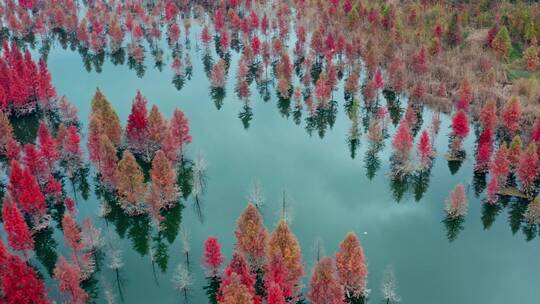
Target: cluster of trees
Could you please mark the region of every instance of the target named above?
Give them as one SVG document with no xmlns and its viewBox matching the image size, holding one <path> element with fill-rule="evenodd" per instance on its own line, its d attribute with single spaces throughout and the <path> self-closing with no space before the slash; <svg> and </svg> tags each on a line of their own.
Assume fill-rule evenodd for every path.
<svg viewBox="0 0 540 304">
<path fill-rule="evenodd" d="M 146 98 L 138 91 L 135 97 L 125 130 L 123 130 L 118 117 L 108 100 L 98 88 L 92 100 L 92 110 L 90 116 L 89 134 L 87 143 L 90 159 L 98 169 L 102 182 L 111 189 L 116 191 L 119 197 L 123 208 L 130 214 L 149 212 L 159 223 L 160 217 L 160 210 L 171 206 L 178 202 L 180 191 L 177 184 L 177 172 L 178 164 L 183 158 L 185 146 L 192 142 L 187 118 L 181 110 L 176 109 L 170 121 L 164 118 L 158 108 L 154 105 L 148 114 Z M 146 168 L 150 166 L 145 172 L 141 167 L 140 162 Z"/>
<path fill-rule="evenodd" d="M 301 249 L 297 240 L 286 221 L 281 219 L 272 233 L 268 232 L 264 225 L 262 217 L 257 208 L 251 202 L 237 220 L 236 239 L 236 247 L 229 263 L 222 272 L 221 267 L 225 261 L 219 242 L 215 237 L 208 237 L 204 245 L 203 263 L 208 272 L 208 284 L 206 288 L 210 303 L 230 304 L 249 303 L 299 303 L 303 301 L 301 280 L 304 274 Z M 332 303 L 358 303 L 367 297 L 367 266 L 363 249 L 356 235 L 351 231 L 341 243 L 335 257 L 319 257 L 315 266 L 309 284 L 307 299 L 313 304 Z"/>
<path fill-rule="evenodd" d="M 47 107 L 51 101 L 57 94 L 51 82 L 51 77 L 48 70 L 46 62 L 41 58 L 38 63 L 35 62 L 28 49 L 23 53 L 14 42 L 10 47 L 7 41 L 3 41 L 2 54 L 0 58 L 0 111 L 9 114 L 22 115 L 34 112 L 39 107 Z"/>
<path fill-rule="evenodd" d="M 35 255 L 58 282 L 59 290 L 65 297 L 65 302 L 74 303 L 84 303 L 89 297 L 81 287 L 82 282 L 89 280 L 95 268 L 94 263 L 95 250 L 101 245 L 100 232 L 88 217 L 80 227 L 75 220 L 77 213 L 75 200 L 68 196 L 63 186 L 66 182 L 71 180 L 73 187 L 78 182 L 81 172 L 87 171 L 80 145 L 80 134 L 76 108 L 63 97 L 59 99 L 44 99 L 40 101 L 39 111 L 28 118 L 35 124 L 35 134 L 31 131 L 29 136 L 22 136 L 14 131 L 13 124 L 18 121 L 0 110 L 0 161 L 5 163 L 4 169 L 8 179 L 6 191 L 2 196 L 2 215 L 3 229 L 7 238 L 7 246 L 0 239 L 0 286 L 2 303 L 50 303 L 42 276 L 31 263 L 30 258 Z M 55 251 L 45 253 L 43 238 L 51 237 L 53 220 L 56 220 L 65 237 L 65 245 L 71 250 L 68 260 L 62 256 L 59 260 Z M 3 109 L 7 111 L 18 109 L 12 105 Z M 12 49 L 10 54 L 17 57 L 17 49 Z M 17 114 L 32 112 L 15 110 Z M 56 246 L 56 241 L 49 239 L 50 244 Z M 33 88 L 29 83 L 22 87 Z M 27 128 L 34 129 L 30 122 Z M 50 86 L 50 76 L 47 82 Z"/>
</svg>

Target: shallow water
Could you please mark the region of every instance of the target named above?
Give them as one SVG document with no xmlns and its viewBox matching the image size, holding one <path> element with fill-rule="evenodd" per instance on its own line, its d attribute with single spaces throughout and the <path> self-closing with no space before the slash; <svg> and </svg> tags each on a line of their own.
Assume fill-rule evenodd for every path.
<svg viewBox="0 0 540 304">
<path fill-rule="evenodd" d="M 185 262 L 181 237 L 174 232 L 180 223 L 189 232 L 190 254 L 190 268 L 194 277 L 194 284 L 189 293 L 189 303 L 206 303 L 204 272 L 200 263 L 203 242 L 210 234 L 218 237 L 228 258 L 233 253 L 235 221 L 246 205 L 249 190 L 254 181 L 259 181 L 265 195 L 265 204 L 261 209 L 268 229 L 272 229 L 282 214 L 283 196 L 287 204 L 286 213 L 302 246 L 307 278 L 317 256 L 311 248 L 318 237 L 323 240 L 326 254 L 333 255 L 347 232 L 354 231 L 359 235 L 367 257 L 369 272 L 370 303 L 380 303 L 380 282 L 386 265 L 394 266 L 403 303 L 534 303 L 538 297 L 539 244 L 538 237 L 527 241 L 519 226 L 520 215 L 524 210 L 520 202 L 508 201 L 488 230 L 484 228 L 485 211 L 481 199 L 475 196 L 473 186 L 473 163 L 474 135 L 470 136 L 464 144 L 469 156 L 455 174 L 451 174 L 444 155 L 448 148 L 449 119 L 445 115 L 435 145 L 437 152 L 427 189 L 417 202 L 413 188 L 398 201 L 390 179 L 391 138 L 396 126 L 391 126 L 384 148 L 377 155 L 381 165 L 372 179 L 367 176 L 366 157 L 369 146 L 364 129 L 355 158 L 351 158 L 347 138 L 351 123 L 346 114 L 342 90 L 334 92 L 337 114 L 335 122 L 321 138 L 315 130 L 311 136 L 306 132 L 305 111 L 300 125 L 294 124 L 292 115 L 285 117 L 278 110 L 275 89 L 270 85 L 271 99 L 265 103 L 252 84 L 250 98 L 253 115 L 249 128 L 245 128 L 239 117 L 244 105 L 236 96 L 234 89 L 237 54 L 233 53 L 223 106 L 219 111 L 210 96 L 209 82 L 203 70 L 202 53 L 192 47 L 193 76 L 179 92 L 171 83 L 173 72 L 167 66 L 161 72 L 154 68 L 150 57 L 146 61 L 148 68 L 141 79 L 125 65 L 116 66 L 106 60 L 101 73 L 87 72 L 78 53 L 53 47 L 49 55 L 48 63 L 56 89 L 79 108 L 79 117 L 86 131 L 91 99 L 97 86 L 105 94 L 125 125 L 137 88 L 147 97 L 150 105 L 155 103 L 167 118 L 177 106 L 189 117 L 193 141 L 187 151 L 187 159 L 193 159 L 201 152 L 207 163 L 205 192 L 200 201 L 201 211 L 199 215 L 193 196 L 181 201 L 185 208 L 172 210 L 167 218 L 171 229 L 159 235 L 148 219 L 121 217 L 108 222 L 98 216 L 98 200 L 94 193 L 94 172 L 90 173 L 90 197 L 86 200 L 76 193 L 80 221 L 89 215 L 109 238 L 117 235 L 123 249 L 124 266 L 119 272 L 119 283 L 115 273 L 103 265 L 95 275 L 96 302 L 103 303 L 103 291 L 108 283 L 120 301 L 120 292 L 125 303 L 182 303 L 184 297 L 173 289 L 171 278 L 177 264 Z M 445 199 L 458 182 L 466 184 L 469 211 L 455 240 L 450 241 L 447 234 L 450 226 L 445 225 Z M 55 284 L 37 259 L 32 259 L 33 264 L 38 265 L 52 291 Z M 55 228 L 58 254 L 65 253 L 61 233 Z M 431 112 L 427 108 L 423 112 L 423 129 L 430 126 Z M 403 97 L 400 106 L 403 111 L 407 105 Z M 59 299 L 59 295 L 51 291 L 51 298 Z M 156 262 L 152 263 L 150 252 L 154 252 Z"/>
</svg>

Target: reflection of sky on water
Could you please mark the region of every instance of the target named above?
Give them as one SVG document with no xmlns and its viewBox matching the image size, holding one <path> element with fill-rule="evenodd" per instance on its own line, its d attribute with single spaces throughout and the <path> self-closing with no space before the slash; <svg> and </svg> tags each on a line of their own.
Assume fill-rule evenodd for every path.
<svg viewBox="0 0 540 304">
<path fill-rule="evenodd" d="M 386 264 L 394 264 L 400 291 L 405 303 L 492 303 L 533 302 L 538 296 L 537 281 L 539 239 L 526 243 L 520 233 L 513 236 L 508 224 L 508 210 L 501 212 L 491 228 L 485 232 L 481 220 L 481 200 L 474 198 L 472 187 L 472 158 L 473 136 L 469 136 L 466 145 L 469 156 L 455 175 L 451 175 L 443 155 L 447 150 L 448 121 L 444 118 L 436 145 L 438 154 L 431 174 L 429 187 L 419 203 L 409 191 L 397 205 L 389 185 L 390 139 L 378 155 L 382 165 L 373 180 L 367 179 L 364 158 L 368 145 L 364 133 L 356 158 L 351 160 L 346 141 L 350 123 L 344 114 L 342 92 L 333 92 L 338 104 L 338 115 L 335 124 L 321 140 L 315 131 L 311 137 L 307 136 L 304 122 L 299 126 L 294 125 L 291 117 L 287 120 L 280 115 L 272 86 L 272 100 L 264 104 L 253 86 L 251 100 L 254 116 L 248 131 L 244 130 L 238 115 L 244 105 L 237 99 L 234 89 L 237 55 L 233 54 L 225 100 L 219 112 L 209 97 L 209 84 L 201 65 L 201 54 L 195 55 L 192 49 L 193 77 L 179 93 L 171 84 L 172 72 L 167 67 L 161 72 L 151 68 L 151 57 L 147 55 L 148 68 L 142 80 L 125 66 L 114 66 L 106 60 L 102 74 L 86 73 L 78 53 L 53 48 L 49 57 L 49 65 L 57 91 L 79 107 L 81 120 L 85 123 L 96 86 L 100 87 L 117 111 L 122 122 L 126 121 L 136 89 L 140 89 L 151 104 L 156 103 L 167 118 L 175 107 L 181 107 L 190 120 L 194 142 L 188 149 L 188 156 L 193 158 L 199 150 L 206 156 L 208 182 L 202 205 L 205 223 L 198 221 L 191 197 L 182 213 L 182 223 L 190 231 L 192 268 L 195 280 L 191 303 L 206 303 L 203 289 L 204 279 L 199 263 L 203 241 L 209 235 L 218 235 L 227 257 L 231 256 L 236 219 L 245 206 L 249 188 L 255 178 L 259 181 L 265 194 L 266 202 L 263 212 L 267 226 L 271 229 L 279 217 L 283 190 L 292 209 L 292 226 L 302 245 L 306 267 L 306 275 L 310 274 L 314 258 L 310 249 L 316 238 L 322 237 L 327 254 L 334 254 L 340 242 L 348 231 L 355 231 L 361 240 L 369 262 L 369 286 L 372 290 L 372 303 L 378 302 L 380 282 Z M 120 271 L 123 280 L 125 303 L 151 303 L 160 298 L 160 303 L 178 303 L 180 297 L 173 289 L 170 278 L 177 264 L 184 260 L 179 236 L 171 246 L 165 239 L 160 244 L 169 246 L 168 272 L 162 275 L 156 265 L 156 284 L 149 255 L 142 257 L 133 247 L 132 239 L 145 240 L 144 229 L 138 226 L 128 230 L 122 243 L 125 266 Z M 468 189 L 469 213 L 465 218 L 464 229 L 453 243 L 449 243 L 443 223 L 445 198 L 458 182 L 463 182 Z M 81 216 L 95 216 L 97 212 L 96 197 L 92 194 L 88 201 L 77 200 Z M 116 278 L 112 271 L 104 267 L 98 274 L 114 286 Z M 113 224 L 96 218 L 96 223 L 111 234 L 116 230 Z M 149 248 L 157 246 L 156 231 L 147 236 Z M 425 111 L 424 126 L 429 125 L 430 113 Z M 62 236 L 56 230 L 54 235 L 61 245 Z"/>
</svg>

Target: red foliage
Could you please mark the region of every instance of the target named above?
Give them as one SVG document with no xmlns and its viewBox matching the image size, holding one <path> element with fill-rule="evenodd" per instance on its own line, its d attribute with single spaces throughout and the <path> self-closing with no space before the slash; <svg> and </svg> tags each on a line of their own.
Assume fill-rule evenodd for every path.
<svg viewBox="0 0 540 304">
<path fill-rule="evenodd" d="M 352 297 L 358 297 L 365 291 L 367 283 L 367 276 L 368 272 L 363 249 L 356 235 L 352 232 L 347 234 L 346 238 L 341 242 L 339 250 L 336 254 L 336 266 L 340 284 L 342 285 L 346 292 L 348 294 Z"/>
<path fill-rule="evenodd" d="M 410 130 L 409 125 L 406 119 L 402 119 L 395 134 L 392 145 L 393 145 L 394 151 L 399 158 L 404 159 L 408 159 L 410 151 L 413 145 L 412 140 L 412 136 Z"/>
<path fill-rule="evenodd" d="M 270 289 L 273 284 L 278 285 L 282 294 L 285 298 L 289 298 L 293 296 L 294 287 L 288 279 L 288 272 L 284 263 L 282 255 L 278 254 L 270 257 L 266 268 L 265 277 L 265 288 Z"/>
<path fill-rule="evenodd" d="M 287 303 L 284 296 L 282 291 L 279 285 L 275 283 L 272 283 L 267 289 L 267 304 L 285 304 Z"/>
<path fill-rule="evenodd" d="M 16 205 L 12 200 L 9 194 L 4 197 L 2 212 L 2 217 L 4 224 L 4 229 L 7 235 L 9 245 L 15 250 L 25 252 L 28 250 L 33 250 L 34 244 L 28 225 L 26 223 L 22 214 Z"/>
<path fill-rule="evenodd" d="M 533 132 L 531 136 L 531 141 L 538 142 L 540 141 L 540 117 L 538 117 L 535 124 Z"/>
<path fill-rule="evenodd" d="M 237 221 L 237 228 L 235 232 L 238 250 L 245 255 L 252 267 L 257 268 L 262 265 L 262 264 L 266 251 L 268 236 L 268 232 L 265 227 L 261 216 L 258 209 L 250 202 L 244 211 Z"/>
<path fill-rule="evenodd" d="M 313 274 L 310 280 L 308 298 L 312 304 L 344 304 L 344 292 L 343 287 L 339 284 L 335 266 L 333 260 L 329 257 L 323 257 L 317 264 L 314 269 Z"/>
<path fill-rule="evenodd" d="M 373 81 L 374 79 L 375 88 L 378 90 L 383 88 L 384 86 L 384 80 L 381 71 L 378 69 L 375 74 Z"/>
<path fill-rule="evenodd" d="M 210 30 L 209 32 L 208 26 L 205 25 L 202 31 L 201 36 L 202 43 L 206 46 L 210 43 L 212 38 L 211 37 Z"/>
<path fill-rule="evenodd" d="M 46 62 L 45 62 L 42 57 L 39 61 L 39 80 L 38 93 L 38 97 L 41 103 L 44 103 L 54 96 L 56 96 L 56 92 L 51 82 L 51 77 L 48 70 Z"/>
<path fill-rule="evenodd" d="M 176 157 L 183 157 L 184 146 L 192 142 L 192 138 L 190 134 L 189 123 L 188 119 L 183 112 L 179 109 L 175 109 L 173 116 L 170 122 L 170 130 L 173 142 L 173 149 L 176 154 Z M 175 162 L 177 158 L 171 160 Z"/>
<path fill-rule="evenodd" d="M 530 193 L 534 191 L 535 187 L 535 183 L 537 179 L 540 172 L 539 165 L 539 160 L 536 145 L 532 142 L 528 147 L 522 154 L 518 164 L 517 173 L 523 189 L 526 193 Z"/>
<path fill-rule="evenodd" d="M 449 198 L 448 198 L 446 210 L 449 216 L 454 218 L 466 215 L 468 203 L 465 192 L 465 189 L 462 183 L 459 183 L 450 194 Z"/>
<path fill-rule="evenodd" d="M 494 158 L 491 163 L 490 168 L 490 173 L 492 177 L 498 180 L 503 187 L 506 183 L 506 179 L 510 169 L 510 162 L 508 158 L 509 152 L 506 143 L 503 143 L 499 148 L 495 154 Z"/>
<path fill-rule="evenodd" d="M 484 104 L 481 110 L 479 116 L 480 114 L 479 120 L 483 127 L 486 129 L 488 128 L 493 130 L 496 127 L 497 123 L 497 106 L 495 101 L 494 100 L 490 100 Z"/>
<path fill-rule="evenodd" d="M 487 201 L 489 204 L 493 204 L 497 202 L 497 195 L 500 190 L 500 186 L 498 181 L 497 178 L 492 178 L 489 183 L 488 182 L 486 193 L 487 191 Z"/>
<path fill-rule="evenodd" d="M 44 215 L 46 212 L 46 206 L 45 199 L 35 178 L 31 173 L 30 170 L 22 167 L 17 160 L 12 160 L 11 165 L 11 170 L 10 181 L 7 188 L 13 199 L 24 212 L 33 215 Z"/>
<path fill-rule="evenodd" d="M 148 130 L 147 109 L 147 101 L 145 97 L 137 90 L 137 94 L 133 102 L 126 129 L 126 135 L 128 146 L 134 153 L 141 153 L 144 151 L 146 144 Z"/>
<path fill-rule="evenodd" d="M 221 304 L 254 304 L 258 302 L 255 302 L 251 293 L 248 288 L 243 284 L 242 284 L 240 276 L 236 273 L 231 273 L 230 275 L 225 277 L 221 283 L 220 288 L 220 293 L 217 301 Z"/>
<path fill-rule="evenodd" d="M 423 45 L 418 52 L 419 53 L 414 53 L 412 57 L 412 63 L 413 69 L 416 74 L 422 74 L 426 73 L 428 69 L 427 60 L 427 51 L 426 49 Z"/>
<path fill-rule="evenodd" d="M 244 286 L 246 291 L 250 294 L 251 298 L 255 299 L 255 276 L 251 273 L 248 265 L 245 259 L 241 253 L 235 252 L 232 257 L 230 263 L 227 267 L 224 272 L 224 277 L 219 289 L 218 296 L 218 302 L 220 303 L 224 302 L 226 297 L 227 289 L 232 282 L 234 277 L 238 276 L 240 283 Z"/>
<path fill-rule="evenodd" d="M 41 154 L 46 162 L 50 171 L 54 169 L 55 162 L 59 159 L 59 154 L 57 148 L 57 144 L 56 140 L 52 137 L 48 128 L 45 123 L 41 122 L 39 126 L 38 133 L 38 141 Z"/>
<path fill-rule="evenodd" d="M 82 248 L 83 244 L 81 242 L 81 231 L 75 220 L 70 212 L 66 212 L 63 217 L 62 222 L 62 226 L 64 234 L 64 238 L 67 245 L 72 249 L 74 253 L 78 253 Z"/>
<path fill-rule="evenodd" d="M 210 235 L 204 243 L 204 252 L 203 263 L 206 268 L 210 271 L 212 276 L 217 276 L 218 271 L 225 259 L 225 258 L 221 252 L 221 247 L 217 238 Z"/>
<path fill-rule="evenodd" d="M 454 135 L 455 135 L 461 138 L 465 138 L 468 134 L 470 130 L 469 127 L 469 123 L 467 114 L 463 110 L 459 110 L 454 116 L 452 122 L 452 128 Z"/>
<path fill-rule="evenodd" d="M 488 168 L 490 161 L 492 153 L 493 147 L 493 136 L 490 128 L 486 128 L 480 136 L 478 140 L 478 144 L 476 157 L 476 161 L 475 170 L 481 172 L 485 172 Z"/>
<path fill-rule="evenodd" d="M 521 115 L 522 111 L 521 110 L 521 105 L 519 99 L 516 97 L 512 97 L 505 105 L 503 109 L 501 114 L 501 118 L 505 126 L 512 135 L 517 131 L 520 125 Z"/>
<path fill-rule="evenodd" d="M 426 168 L 430 164 L 432 156 L 433 156 L 433 150 L 427 130 L 424 129 L 421 135 L 417 148 L 420 159 L 421 166 L 422 168 Z"/>
<path fill-rule="evenodd" d="M 459 92 L 459 98 L 457 102 L 456 106 L 458 110 L 468 111 L 470 103 L 471 103 L 473 98 L 471 84 L 467 77 L 465 78 L 462 83 Z"/>
<path fill-rule="evenodd" d="M 89 297 L 87 293 L 80 287 L 81 275 L 81 269 L 77 265 L 67 262 L 65 258 L 61 256 L 58 262 L 54 271 L 54 277 L 58 280 L 59 290 L 66 295 L 66 302 L 73 304 L 82 304 L 86 303 Z"/>
<path fill-rule="evenodd" d="M 24 163 L 34 177 L 35 176 L 41 182 L 43 182 L 45 178 L 49 175 L 50 171 L 40 150 L 37 149 L 35 145 L 31 144 L 26 144 L 23 148 L 24 153 L 24 157 L 23 159 Z"/>
<path fill-rule="evenodd" d="M 45 287 L 43 282 L 40 278 L 35 270 L 26 263 L 18 256 L 11 256 L 7 255 L 4 259 L 0 259 L 0 289 L 3 291 L 2 304 L 48 304 L 49 300 L 47 299 Z M 1 249 L 4 245 L 0 245 Z"/>
</svg>

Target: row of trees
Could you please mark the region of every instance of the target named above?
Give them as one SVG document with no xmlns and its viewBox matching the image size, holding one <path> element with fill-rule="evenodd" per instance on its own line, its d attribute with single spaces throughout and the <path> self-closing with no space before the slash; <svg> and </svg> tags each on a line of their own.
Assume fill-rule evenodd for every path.
<svg viewBox="0 0 540 304">
<path fill-rule="evenodd" d="M 28 49 L 23 54 L 14 42 L 10 47 L 5 40 L 2 48 L 2 55 L 0 58 L 0 111 L 9 114 L 21 115 L 34 112 L 38 107 L 48 107 L 50 102 L 56 95 L 55 89 L 52 85 L 46 62 L 41 58 L 37 64 L 33 59 Z"/>
<path fill-rule="evenodd" d="M 208 281 L 207 292 L 210 303 L 232 304 L 247 303 L 301 303 L 303 300 L 301 280 L 304 274 L 304 269 L 301 250 L 298 241 L 285 220 L 280 220 L 271 234 L 264 226 L 262 217 L 257 208 L 250 202 L 237 221 L 235 252 L 222 273 L 220 269 L 225 260 L 218 241 L 214 236 L 205 240 L 203 262 L 208 272 Z M 311 277 L 307 298 L 312 304 L 333 303 L 359 303 L 367 297 L 367 265 L 363 249 L 356 235 L 351 231 L 341 243 L 335 257 L 318 257 Z"/>
</svg>

